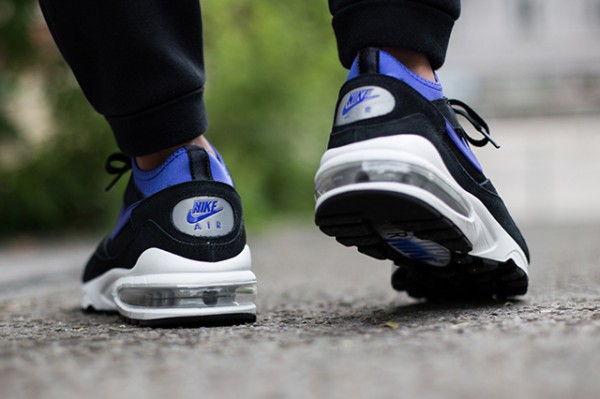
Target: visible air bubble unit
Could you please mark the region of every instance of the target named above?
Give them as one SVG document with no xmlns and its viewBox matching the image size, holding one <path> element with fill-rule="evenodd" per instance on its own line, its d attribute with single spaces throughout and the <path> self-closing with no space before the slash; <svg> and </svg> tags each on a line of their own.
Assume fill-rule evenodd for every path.
<svg viewBox="0 0 600 399">
<path fill-rule="evenodd" d="M 235 285 L 212 287 L 139 287 L 140 286 L 131 287 L 123 286 L 118 289 L 117 294 L 121 302 L 127 305 L 137 307 L 160 308 L 206 308 L 227 307 L 248 305 L 253 303 L 256 297 L 256 284 L 244 284 L 242 285 Z"/>
<path fill-rule="evenodd" d="M 429 192 L 438 198 L 459 214 L 469 216 L 468 207 L 460 196 L 446 181 L 424 168 L 404 162 L 389 160 L 363 161 L 351 162 L 330 168 L 318 176 L 316 182 L 316 194 L 317 198 L 334 189 L 353 184 L 372 182 L 394 182 L 414 186 Z"/>
</svg>

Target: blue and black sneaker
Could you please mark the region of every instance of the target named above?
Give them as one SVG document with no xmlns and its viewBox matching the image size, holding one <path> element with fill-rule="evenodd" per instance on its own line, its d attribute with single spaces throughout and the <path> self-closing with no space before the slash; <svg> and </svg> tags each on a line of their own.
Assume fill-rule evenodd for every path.
<svg viewBox="0 0 600 399">
<path fill-rule="evenodd" d="M 159 325 L 193 323 L 228 323 L 251 322 L 256 319 L 256 307 L 254 301 L 256 290 L 256 278 L 251 270 L 251 258 L 244 231 L 241 202 L 222 159 L 197 146 L 186 146 L 176 151 L 159 167 L 151 171 L 141 171 L 131 159 L 121 154 L 113 154 L 107 161 L 107 172 L 121 175 L 132 167 L 133 171 L 124 196 L 124 204 L 115 230 L 102 241 L 86 266 L 83 277 L 83 308 L 101 311 L 116 311 L 131 321 L 146 325 Z M 122 161 L 122 167 L 116 167 L 118 161 Z"/>
<path fill-rule="evenodd" d="M 316 175 L 316 223 L 325 234 L 332 236 L 345 246 L 356 246 L 360 252 L 378 259 L 391 259 L 394 263 L 392 286 L 414 297 L 436 299 L 465 299 L 515 296 L 527 292 L 529 255 L 525 241 L 489 179 L 485 176 L 468 143 L 480 147 L 492 141 L 485 121 L 463 103 L 445 98 L 439 83 L 426 80 L 414 74 L 388 53 L 370 47 L 360 52 L 341 91 L 329 144 Z M 480 141 L 468 136 L 459 123 L 457 114 L 462 115 L 484 135 Z"/>
</svg>

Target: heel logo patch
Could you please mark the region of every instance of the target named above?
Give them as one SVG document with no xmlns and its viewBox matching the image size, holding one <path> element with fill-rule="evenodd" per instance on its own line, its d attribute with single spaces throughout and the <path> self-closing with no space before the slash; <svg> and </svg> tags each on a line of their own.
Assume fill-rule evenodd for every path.
<svg viewBox="0 0 600 399">
<path fill-rule="evenodd" d="M 217 197 L 211 197 L 205 196 L 186 199 L 178 203 L 173 209 L 172 219 L 175 227 L 184 233 L 194 236 L 202 237 L 216 237 L 225 235 L 232 231 L 234 226 L 234 216 L 232 207 L 225 199 Z"/>
<path fill-rule="evenodd" d="M 335 125 L 340 126 L 358 121 L 388 114 L 394 110 L 396 102 L 392 94 L 387 90 L 381 87 L 375 86 L 363 86 L 350 91 L 342 98 L 337 112 Z"/>
</svg>

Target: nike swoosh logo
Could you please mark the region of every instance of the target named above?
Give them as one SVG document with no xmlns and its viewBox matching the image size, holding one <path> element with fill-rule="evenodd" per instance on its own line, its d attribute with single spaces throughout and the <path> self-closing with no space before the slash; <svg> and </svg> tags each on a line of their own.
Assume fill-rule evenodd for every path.
<svg viewBox="0 0 600 399">
<path fill-rule="evenodd" d="M 221 208 L 196 216 L 193 215 L 191 209 L 189 212 L 187 216 L 187 222 L 191 224 L 194 224 L 218 213 L 224 209 L 225 208 Z"/>
<path fill-rule="evenodd" d="M 365 97 L 361 98 L 356 102 L 351 104 L 345 104 L 342 110 L 342 116 L 346 116 L 352 109 L 366 101 L 377 98 L 380 96 L 378 95 L 371 96 L 367 95 Z"/>
<path fill-rule="evenodd" d="M 354 108 L 360 104 L 360 102 L 357 103 L 353 104 L 352 103 L 349 107 L 347 103 L 343 108 L 342 113 L 343 117 L 344 116 Z"/>
</svg>

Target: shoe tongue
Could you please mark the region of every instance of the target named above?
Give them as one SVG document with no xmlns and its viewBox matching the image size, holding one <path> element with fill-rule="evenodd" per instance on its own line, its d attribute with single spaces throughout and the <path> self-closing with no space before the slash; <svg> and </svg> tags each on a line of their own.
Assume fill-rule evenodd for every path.
<svg viewBox="0 0 600 399">
<path fill-rule="evenodd" d="M 164 163 L 152 170 L 148 171 L 144 171 L 140 169 L 135 162 L 132 163 L 133 177 L 136 187 L 143 193 L 144 197 L 148 197 L 162 190 L 175 185 L 192 181 L 213 180 L 232 185 L 231 179 L 227 170 L 221 161 L 201 147 L 195 146 L 186 146 L 175 151 Z"/>
<path fill-rule="evenodd" d="M 433 101 L 444 97 L 442 87 L 438 81 L 432 82 L 417 75 L 409 69 L 394 57 L 385 51 L 379 49 L 367 48 L 359 53 L 352 66 L 347 80 L 351 80 L 363 74 L 377 73 L 395 78 L 406 83 L 430 101 Z"/>
</svg>

